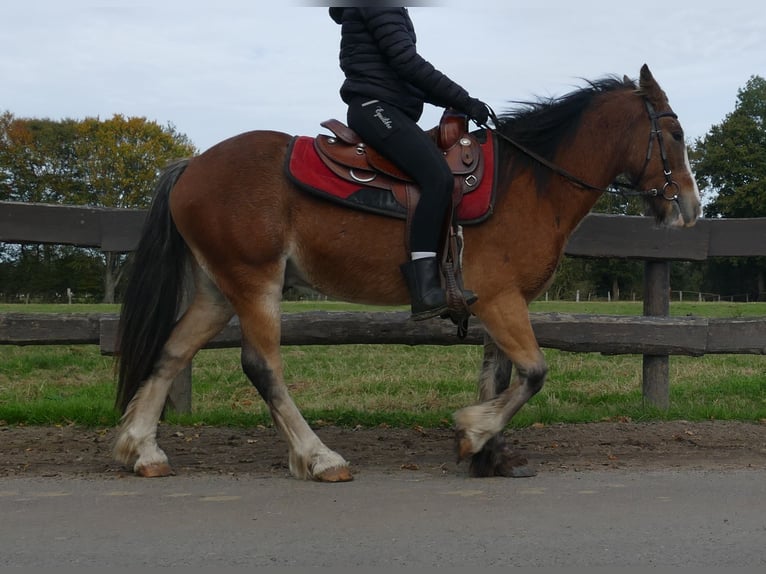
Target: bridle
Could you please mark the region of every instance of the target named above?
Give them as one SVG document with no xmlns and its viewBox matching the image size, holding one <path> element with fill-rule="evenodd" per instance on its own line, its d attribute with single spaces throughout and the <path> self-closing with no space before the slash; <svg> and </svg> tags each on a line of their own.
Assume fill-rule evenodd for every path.
<svg viewBox="0 0 766 574">
<path fill-rule="evenodd" d="M 639 175 L 635 180 L 637 182 L 641 180 L 651 159 L 653 148 L 653 144 L 656 137 L 661 158 L 665 183 L 660 191 L 655 188 L 642 192 L 637 193 L 654 197 L 660 196 L 669 201 L 677 201 L 680 188 L 676 181 L 672 179 L 672 173 L 669 167 L 662 131 L 659 126 L 658 121 L 660 118 L 667 117 L 677 119 L 677 114 L 671 111 L 657 113 L 649 100 L 644 98 L 645 105 L 651 122 L 651 129 L 649 137 L 648 147 L 644 165 Z M 669 189 L 672 195 L 667 194 Z"/>
<path fill-rule="evenodd" d="M 543 157 L 497 130 L 500 122 L 493 110 L 489 109 L 491 119 L 495 127 L 494 129 L 486 125 L 482 126 L 520 151 L 545 167 L 583 189 L 597 192 L 649 198 L 660 197 L 668 201 L 678 201 L 679 184 L 672 178 L 672 172 L 669 167 L 662 132 L 659 126 L 658 119 L 665 117 L 678 118 L 673 111 L 657 112 L 649 100 L 644 96 L 644 101 L 651 125 L 645 161 L 640 173 L 630 185 L 615 181 L 609 188 L 598 187 L 585 181 Z M 661 189 L 654 188 L 646 190 L 637 190 L 636 188 L 643 177 L 652 156 L 655 138 L 660 152 L 665 182 Z"/>
</svg>

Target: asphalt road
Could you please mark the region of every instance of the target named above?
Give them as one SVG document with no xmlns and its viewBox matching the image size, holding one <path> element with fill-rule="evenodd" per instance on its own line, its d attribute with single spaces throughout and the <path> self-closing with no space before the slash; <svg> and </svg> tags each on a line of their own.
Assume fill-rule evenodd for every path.
<svg viewBox="0 0 766 574">
<path fill-rule="evenodd" d="M 421 566 L 762 566 L 766 565 L 766 471 L 741 470 L 728 472 L 695 471 L 546 473 L 531 479 L 472 479 L 452 476 L 438 477 L 403 471 L 400 475 L 361 473 L 353 483 L 334 485 L 308 483 L 293 479 L 220 476 L 173 477 L 168 479 L 109 478 L 104 480 L 68 478 L 0 478 L 0 566 L 127 566 L 133 569 L 143 566 Z"/>
</svg>

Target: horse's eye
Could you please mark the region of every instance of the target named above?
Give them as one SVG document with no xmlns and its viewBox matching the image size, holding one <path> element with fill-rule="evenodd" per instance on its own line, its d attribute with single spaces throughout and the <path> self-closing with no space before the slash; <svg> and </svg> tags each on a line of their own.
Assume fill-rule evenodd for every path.
<svg viewBox="0 0 766 574">
<path fill-rule="evenodd" d="M 673 139 L 678 142 L 683 142 L 684 140 L 684 135 L 682 131 L 678 130 L 673 130 L 672 135 Z"/>
</svg>

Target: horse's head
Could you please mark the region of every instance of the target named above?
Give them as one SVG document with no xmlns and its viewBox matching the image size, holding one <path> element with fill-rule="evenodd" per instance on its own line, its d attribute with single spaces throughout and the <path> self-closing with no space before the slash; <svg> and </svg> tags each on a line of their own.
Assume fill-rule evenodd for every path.
<svg viewBox="0 0 766 574">
<path fill-rule="evenodd" d="M 659 222 L 669 225 L 692 226 L 696 222 L 701 210 L 699 191 L 689 163 L 683 130 L 675 114 L 670 107 L 666 95 L 654 78 L 648 67 L 644 65 L 641 70 L 638 90 L 644 101 L 646 112 L 645 117 L 649 132 L 647 148 L 643 156 L 639 159 L 630 175 L 636 189 L 645 190 L 644 197 L 649 210 Z"/>
</svg>

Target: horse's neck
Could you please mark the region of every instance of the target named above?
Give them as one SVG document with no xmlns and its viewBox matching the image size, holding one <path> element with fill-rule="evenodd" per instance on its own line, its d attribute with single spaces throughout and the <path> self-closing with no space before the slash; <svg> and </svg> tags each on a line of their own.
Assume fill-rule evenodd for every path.
<svg viewBox="0 0 766 574">
<path fill-rule="evenodd" d="M 594 113 L 584 116 L 581 126 L 571 143 L 559 154 L 556 163 L 585 182 L 597 188 L 605 189 L 622 173 L 628 168 L 627 157 L 636 152 L 630 148 L 639 144 L 632 138 L 626 138 L 625 133 L 632 133 L 631 125 L 635 120 L 635 115 L 627 114 L 619 107 L 605 105 L 598 115 Z M 561 223 L 563 233 L 571 233 L 578 224 L 591 210 L 601 195 L 598 191 L 581 187 L 556 175 L 549 195 L 552 202 L 566 208 L 558 210 L 568 215 Z"/>
</svg>

